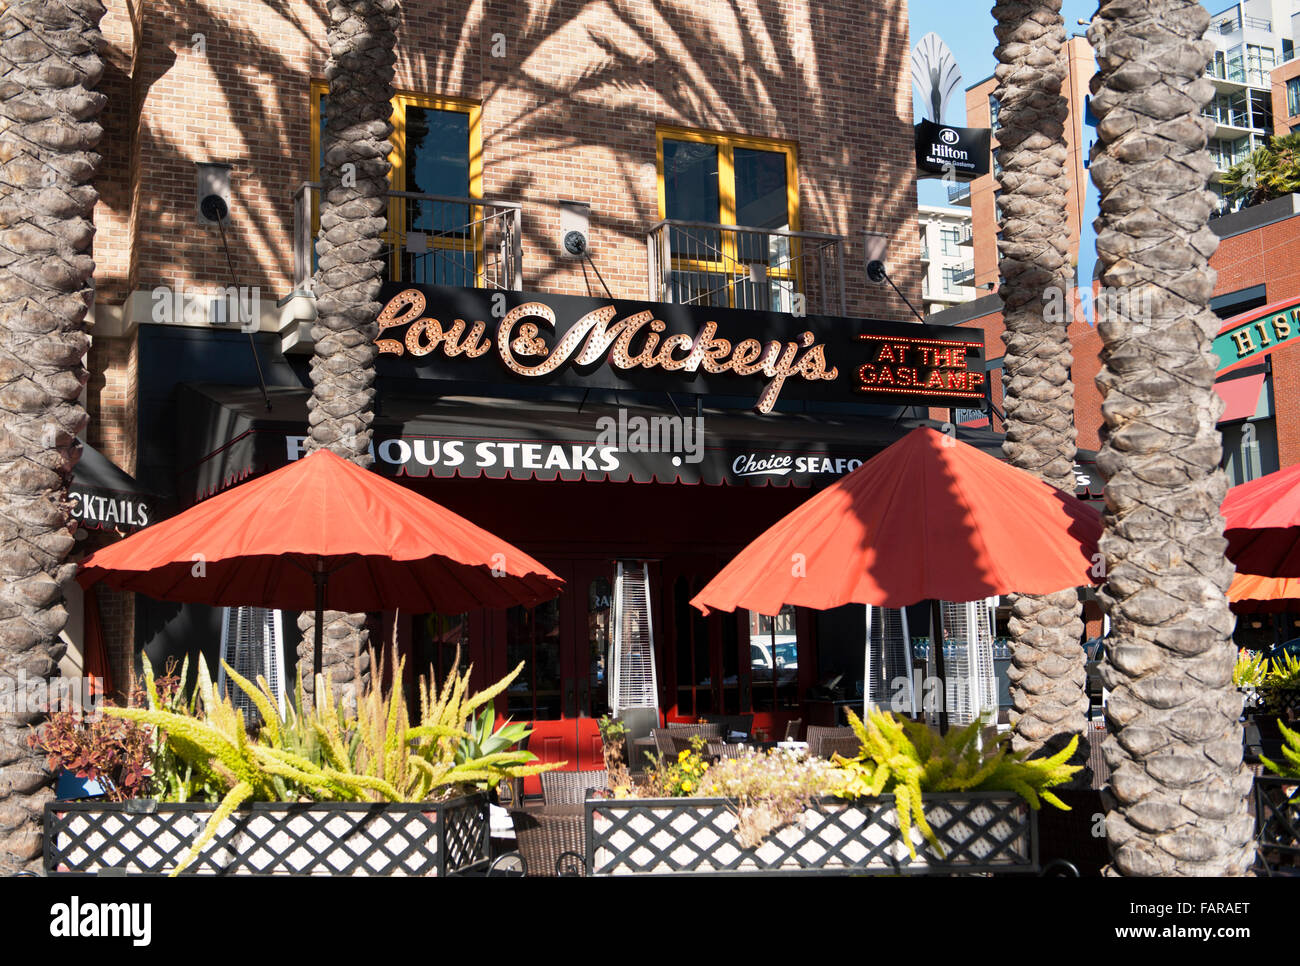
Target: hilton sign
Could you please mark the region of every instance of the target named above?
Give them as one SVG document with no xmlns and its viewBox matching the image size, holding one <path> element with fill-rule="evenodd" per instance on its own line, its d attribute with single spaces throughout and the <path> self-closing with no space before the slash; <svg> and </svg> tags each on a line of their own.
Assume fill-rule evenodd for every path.
<svg viewBox="0 0 1300 966">
<path fill-rule="evenodd" d="M 981 330 L 755 311 L 432 286 L 387 285 L 381 296 L 387 301 L 378 319 L 379 372 L 385 376 L 497 383 L 512 379 L 560 386 L 750 396 L 758 413 L 770 413 L 780 398 L 862 402 L 949 407 L 985 398 L 984 350 Z"/>
</svg>

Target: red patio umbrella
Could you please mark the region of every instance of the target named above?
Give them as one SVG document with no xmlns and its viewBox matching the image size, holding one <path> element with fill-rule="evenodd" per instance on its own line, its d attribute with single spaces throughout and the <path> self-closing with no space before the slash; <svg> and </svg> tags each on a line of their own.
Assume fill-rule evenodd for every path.
<svg viewBox="0 0 1300 966">
<path fill-rule="evenodd" d="M 933 601 L 932 627 L 941 627 L 938 601 L 966 602 L 1008 592 L 1047 593 L 1095 582 L 1095 548 L 1101 529 L 1099 514 L 1083 502 L 953 437 L 919 427 L 785 517 L 741 551 L 690 603 L 705 612 L 741 607 L 774 616 L 786 603 L 823 610 L 855 602 L 899 609 L 928 599 Z M 936 670 L 943 676 L 942 647 L 934 647 Z"/>
<path fill-rule="evenodd" d="M 227 606 L 243 605 L 316 611 L 315 670 L 320 671 L 324 608 L 355 612 L 394 609 L 455 613 L 473 609 L 533 605 L 556 596 L 564 581 L 523 551 L 420 495 L 323 449 L 267 475 L 240 485 L 93 554 L 82 564 L 77 580 L 86 588 L 98 582 L 164 600 Z"/>
<path fill-rule="evenodd" d="M 785 517 L 743 549 L 691 602 L 704 612 L 741 607 L 774 616 L 785 603 L 823 610 L 855 602 L 899 609 L 927 599 L 963 602 L 1009 592 L 1046 593 L 1096 582 L 1094 553 L 1101 528 L 1099 514 L 1085 503 L 951 436 L 919 427 Z"/>
<path fill-rule="evenodd" d="M 1279 613 L 1294 610 L 1300 611 L 1300 578 L 1274 578 L 1242 573 L 1236 573 L 1228 592 L 1231 609 L 1236 613 Z"/>
<path fill-rule="evenodd" d="M 1226 554 L 1236 565 L 1238 572 L 1269 577 L 1300 577 L 1300 465 L 1294 465 L 1230 489 L 1221 506 L 1228 543 Z"/>
</svg>

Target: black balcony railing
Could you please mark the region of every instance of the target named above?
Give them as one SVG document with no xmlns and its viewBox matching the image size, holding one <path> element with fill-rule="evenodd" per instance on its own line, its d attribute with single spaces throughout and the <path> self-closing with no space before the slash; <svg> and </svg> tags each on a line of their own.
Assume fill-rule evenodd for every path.
<svg viewBox="0 0 1300 966">
<path fill-rule="evenodd" d="M 655 301 L 788 312 L 799 309 L 814 314 L 845 314 L 844 237 L 837 235 L 664 219 L 647 232 L 650 298 Z"/>
<path fill-rule="evenodd" d="M 476 288 L 522 289 L 522 206 L 512 202 L 389 191 L 388 229 L 383 252 L 386 279 Z M 316 269 L 315 241 L 319 232 L 319 183 L 304 182 L 294 194 L 294 291 L 307 291 Z"/>
</svg>

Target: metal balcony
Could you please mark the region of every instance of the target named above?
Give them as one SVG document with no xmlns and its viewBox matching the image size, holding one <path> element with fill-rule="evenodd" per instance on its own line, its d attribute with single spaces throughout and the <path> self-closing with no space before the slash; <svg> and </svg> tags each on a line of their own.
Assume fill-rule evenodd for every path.
<svg viewBox="0 0 1300 966">
<path fill-rule="evenodd" d="M 949 204 L 960 205 L 970 205 L 971 186 L 969 182 L 962 182 L 964 183 L 950 184 L 947 188 L 947 196 Z"/>
<path fill-rule="evenodd" d="M 786 312 L 795 310 L 802 300 L 802 310 L 810 314 L 846 314 L 844 271 L 844 236 L 823 233 L 760 228 L 666 219 L 651 226 L 646 237 L 651 301 Z"/>
<path fill-rule="evenodd" d="M 966 265 L 952 272 L 952 283 L 961 286 L 967 286 L 973 284 L 974 276 L 974 268 L 970 265 Z"/>
<path fill-rule="evenodd" d="M 970 226 L 966 226 L 962 229 L 958 240 L 958 244 L 964 246 L 974 246 L 973 233 L 973 228 Z"/>
<path fill-rule="evenodd" d="M 464 198 L 408 192 L 389 191 L 388 230 L 384 239 L 385 279 L 473 288 L 522 289 L 522 207 L 517 203 L 478 198 Z M 315 244 L 319 228 L 319 182 L 303 182 L 294 195 L 294 292 L 308 292 L 317 264 Z"/>
</svg>

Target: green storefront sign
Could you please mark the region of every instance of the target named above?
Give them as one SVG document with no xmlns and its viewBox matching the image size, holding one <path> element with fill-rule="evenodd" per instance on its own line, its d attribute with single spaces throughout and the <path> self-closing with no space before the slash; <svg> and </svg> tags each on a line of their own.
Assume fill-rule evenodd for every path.
<svg viewBox="0 0 1300 966">
<path fill-rule="evenodd" d="M 1212 350 L 1220 360 L 1216 370 L 1221 373 L 1258 361 L 1279 346 L 1300 339 L 1300 297 L 1248 312 L 1230 320 L 1213 340 Z"/>
</svg>

